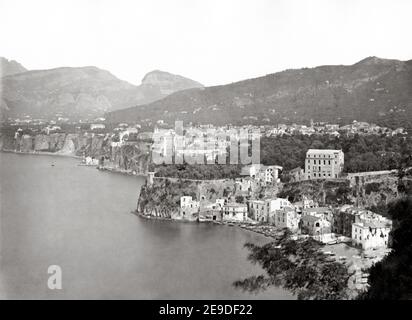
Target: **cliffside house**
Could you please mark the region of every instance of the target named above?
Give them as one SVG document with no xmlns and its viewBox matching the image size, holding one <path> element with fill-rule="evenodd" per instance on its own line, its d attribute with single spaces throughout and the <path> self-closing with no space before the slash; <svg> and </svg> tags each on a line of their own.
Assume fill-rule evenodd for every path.
<svg viewBox="0 0 412 320">
<path fill-rule="evenodd" d="M 268 166 L 263 166 L 261 169 L 262 180 L 266 183 L 268 183 L 270 184 L 279 182 L 279 172 L 283 170 L 283 167 L 275 165 L 272 165 Z"/>
<path fill-rule="evenodd" d="M 299 224 L 301 217 L 293 208 L 289 207 L 285 207 L 285 208 L 279 210 L 275 210 L 274 220 L 273 222 L 276 227 L 281 228 L 287 228 L 294 232 L 298 231 L 299 229 Z"/>
<path fill-rule="evenodd" d="M 332 231 L 335 233 L 340 234 L 347 237 L 352 237 L 352 224 L 355 223 L 355 217 L 359 214 L 359 210 L 349 205 L 345 205 L 338 209 L 335 209 L 333 213 L 333 218 Z"/>
<path fill-rule="evenodd" d="M 84 164 L 91 166 L 95 166 L 99 165 L 99 160 L 93 157 L 87 156 L 84 160 Z"/>
<path fill-rule="evenodd" d="M 283 167 L 275 165 L 271 165 L 267 166 L 260 164 L 253 164 L 242 168 L 242 175 L 247 175 L 251 177 L 252 179 L 260 181 L 263 183 L 268 184 L 277 183 L 279 180 L 279 173 L 283 168 Z"/>
<path fill-rule="evenodd" d="M 344 154 L 341 150 L 313 149 L 309 149 L 306 154 L 305 165 L 305 179 L 332 179 L 340 177 L 343 170 L 344 160 Z"/>
<path fill-rule="evenodd" d="M 249 209 L 249 216 L 254 220 L 260 222 L 268 222 L 268 212 L 266 208 L 266 204 L 264 200 L 250 200 L 248 201 Z"/>
<path fill-rule="evenodd" d="M 199 213 L 200 203 L 199 201 L 193 200 L 191 196 L 182 196 L 180 200 L 180 209 L 181 217 L 187 219 L 192 219 L 194 215 L 196 215 Z"/>
<path fill-rule="evenodd" d="M 300 213 L 304 210 L 302 209 L 312 208 L 316 208 L 318 205 L 315 201 L 311 199 L 304 198 L 300 201 L 294 202 L 293 205 L 298 213 Z"/>
<path fill-rule="evenodd" d="M 222 208 L 220 204 L 216 202 L 207 201 L 203 199 L 200 203 L 199 215 L 200 219 L 212 221 L 218 221 L 222 220 Z"/>
<path fill-rule="evenodd" d="M 223 206 L 223 211 L 222 220 L 225 221 L 238 222 L 242 222 L 247 221 L 248 216 L 247 218 L 248 213 L 247 206 L 246 204 L 242 204 L 233 202 L 232 203 L 228 203 Z"/>
<path fill-rule="evenodd" d="M 352 242 L 356 245 L 360 246 L 362 249 L 379 248 L 388 248 L 389 234 L 391 230 L 391 226 L 385 222 L 379 221 L 366 221 L 364 222 L 357 222 L 352 225 Z"/>
<path fill-rule="evenodd" d="M 294 207 L 287 199 L 283 198 L 276 198 L 274 199 L 270 198 L 260 200 L 248 200 L 249 208 L 250 215 L 253 220 L 261 222 L 269 222 L 270 218 L 274 216 L 276 210 L 280 210 L 286 207 Z"/>
<path fill-rule="evenodd" d="M 59 126 L 54 125 L 52 126 L 48 126 L 42 129 L 42 131 L 46 133 L 47 135 L 51 135 L 49 134 L 59 132 L 61 131 L 61 127 Z"/>
<path fill-rule="evenodd" d="M 307 234 L 313 236 L 319 236 L 323 234 L 327 234 L 331 233 L 331 223 L 324 218 L 310 215 L 304 215 L 306 216 L 302 216 L 299 225 L 300 229 L 303 234 Z"/>
<path fill-rule="evenodd" d="M 303 217 L 304 216 L 308 215 L 315 216 L 320 218 L 324 218 L 331 223 L 333 222 L 333 211 L 331 208 L 327 207 L 315 207 L 311 208 L 304 208 L 301 213 Z"/>
<path fill-rule="evenodd" d="M 98 124 L 91 124 L 90 126 L 90 130 L 94 131 L 93 130 L 105 129 L 105 125 L 100 123 L 96 123 Z"/>
<path fill-rule="evenodd" d="M 304 169 L 300 168 L 302 167 L 298 167 L 294 169 L 293 169 L 288 172 L 291 178 L 291 181 L 289 182 L 297 182 L 305 179 L 305 176 Z"/>
<path fill-rule="evenodd" d="M 252 185 L 253 185 L 253 181 L 249 178 L 236 178 L 235 181 L 235 192 L 238 193 L 242 194 L 247 195 L 250 193 L 253 188 Z"/>
<path fill-rule="evenodd" d="M 356 224 L 374 223 L 378 224 L 382 223 L 382 224 L 391 228 L 392 223 L 391 220 L 384 217 L 371 211 L 362 208 L 354 207 L 349 205 L 345 205 L 338 209 L 333 211 L 333 223 L 332 228 L 333 232 L 343 235 L 350 238 L 354 239 L 353 225 Z M 356 240 L 359 241 L 359 235 Z"/>
</svg>

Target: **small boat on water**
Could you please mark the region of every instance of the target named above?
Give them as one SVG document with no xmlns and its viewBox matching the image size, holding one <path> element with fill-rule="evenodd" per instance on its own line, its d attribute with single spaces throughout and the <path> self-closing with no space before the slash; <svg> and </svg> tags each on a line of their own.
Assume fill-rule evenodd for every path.
<svg viewBox="0 0 412 320">
<path fill-rule="evenodd" d="M 53 167 L 56 165 L 53 163 L 50 165 Z"/>
</svg>

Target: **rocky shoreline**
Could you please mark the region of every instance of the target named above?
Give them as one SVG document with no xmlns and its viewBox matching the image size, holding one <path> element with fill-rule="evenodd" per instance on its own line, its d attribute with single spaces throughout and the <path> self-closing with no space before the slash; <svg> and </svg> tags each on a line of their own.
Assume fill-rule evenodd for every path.
<svg viewBox="0 0 412 320">
<path fill-rule="evenodd" d="M 148 174 L 138 172 L 135 170 L 130 169 L 128 170 L 119 168 L 115 168 L 106 166 L 101 166 L 99 165 L 95 167 L 100 171 L 105 171 L 113 173 L 126 175 L 131 176 L 135 176 L 146 177 L 147 175 Z"/>
<path fill-rule="evenodd" d="M 325 245 L 322 252 L 334 260 L 347 266 L 351 275 L 348 284 L 348 291 L 349 299 L 355 299 L 362 291 L 366 289 L 367 284 L 364 280 L 367 276 L 366 270 L 374 263 L 374 260 L 369 257 L 370 253 L 360 254 L 359 250 L 343 243 L 332 245 Z M 191 221 L 182 219 L 176 219 L 168 217 L 148 215 L 135 210 L 135 211 L 130 212 L 140 218 L 150 220 L 175 221 L 179 223 L 183 222 L 190 223 L 206 223 L 236 227 L 253 233 L 265 236 L 268 240 L 273 239 L 282 234 L 282 230 L 274 226 L 265 224 L 252 224 L 236 222 L 202 220 Z M 346 254 L 346 256 L 341 255 Z"/>
<path fill-rule="evenodd" d="M 0 152 L 9 153 L 19 154 L 26 155 L 40 155 L 53 156 L 66 157 L 78 159 L 82 159 L 82 157 L 80 156 L 75 155 L 67 153 L 48 152 L 46 151 L 20 151 L 8 149 L 1 149 Z"/>
</svg>

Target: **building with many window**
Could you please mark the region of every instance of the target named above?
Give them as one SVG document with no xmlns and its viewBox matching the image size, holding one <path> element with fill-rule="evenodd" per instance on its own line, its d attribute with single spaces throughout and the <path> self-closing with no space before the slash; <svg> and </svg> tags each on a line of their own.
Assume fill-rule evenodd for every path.
<svg viewBox="0 0 412 320">
<path fill-rule="evenodd" d="M 299 228 L 300 216 L 293 208 L 289 207 L 285 207 L 285 208 L 278 210 L 275 211 L 274 221 L 273 222 L 276 227 L 281 228 L 287 228 L 291 230 L 292 232 L 296 232 Z"/>
<path fill-rule="evenodd" d="M 362 222 L 357 222 L 352 225 L 352 240 L 354 244 L 359 246 L 363 249 L 378 248 L 387 248 L 389 240 L 389 234 L 391 230 L 391 225 L 382 221 L 366 221 Z"/>
<path fill-rule="evenodd" d="M 306 154 L 305 167 L 305 179 L 331 179 L 338 178 L 341 174 L 343 170 L 344 160 L 344 154 L 342 150 L 313 149 L 309 149 Z"/>
<path fill-rule="evenodd" d="M 231 202 L 233 203 L 228 203 L 223 206 L 223 210 L 222 219 L 223 221 L 242 222 L 247 220 L 248 216 L 248 211 L 247 206 L 248 205 L 239 203 Z"/>
</svg>

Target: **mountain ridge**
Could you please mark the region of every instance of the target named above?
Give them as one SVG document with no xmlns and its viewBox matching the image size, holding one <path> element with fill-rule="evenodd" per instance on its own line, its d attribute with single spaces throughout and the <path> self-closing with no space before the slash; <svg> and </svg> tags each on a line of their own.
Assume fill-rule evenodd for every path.
<svg viewBox="0 0 412 320">
<path fill-rule="evenodd" d="M 228 124 L 273 124 L 285 122 L 297 122 L 308 121 L 312 118 L 317 121 L 339 121 L 348 122 L 353 120 L 368 121 L 379 121 L 387 117 L 412 118 L 412 60 L 405 61 L 368 57 L 352 65 L 325 65 L 312 68 L 290 69 L 251 79 L 247 79 L 224 85 L 205 87 L 201 89 L 190 89 L 177 92 L 155 102 L 107 113 L 106 117 L 109 122 L 134 121 L 141 119 L 149 119 L 149 121 L 163 120 L 167 122 L 178 120 L 197 123 Z"/>
<path fill-rule="evenodd" d="M 4 76 L 11 75 L 27 71 L 28 70 L 24 67 L 18 62 L 14 60 L 10 60 L 6 58 L 2 57 L 0 57 L 0 78 Z"/>
<path fill-rule="evenodd" d="M 17 117 L 27 115 L 38 117 L 49 118 L 57 115 L 77 119 L 101 116 L 105 112 L 140 104 L 152 102 L 176 91 L 188 88 L 203 86 L 199 83 L 184 77 L 168 73 L 168 77 L 157 83 L 153 81 L 149 84 L 142 83 L 138 86 L 117 78 L 109 71 L 93 66 L 85 66 L 83 67 L 61 67 L 43 70 L 32 70 L 16 74 L 8 75 L 2 78 L 1 96 L 2 114 L 8 117 Z"/>
</svg>

